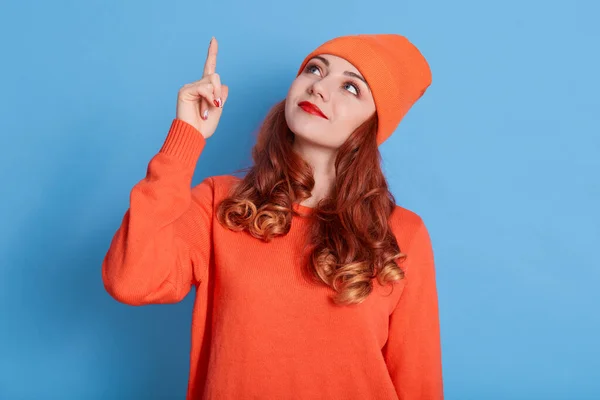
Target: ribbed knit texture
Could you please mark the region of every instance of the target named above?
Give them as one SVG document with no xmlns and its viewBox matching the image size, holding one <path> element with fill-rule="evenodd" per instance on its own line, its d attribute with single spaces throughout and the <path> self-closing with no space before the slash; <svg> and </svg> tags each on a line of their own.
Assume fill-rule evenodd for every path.
<svg viewBox="0 0 600 400">
<path fill-rule="evenodd" d="M 187 399 L 274 399 L 443 400 L 439 317 L 433 252 L 427 229 L 418 215 L 397 205 L 389 221 L 403 252 L 407 253 L 406 278 L 392 287 L 379 285 L 374 279 L 374 290 L 362 304 L 339 307 L 331 302 L 332 289 L 307 281 L 301 271 L 306 254 L 305 240 L 311 223 L 310 208 L 299 205 L 293 207 L 309 216 L 294 216 L 290 232 L 266 244 L 245 232 L 233 232 L 220 225 L 216 218 L 216 206 L 239 179 L 229 175 L 209 177 L 193 188 L 191 182 L 197 160 L 206 143 L 199 132 L 185 122 L 174 119 L 162 149 L 150 161 L 146 177 L 132 188 L 130 205 L 111 243 L 102 266 L 102 276 L 106 290 L 118 301 L 133 305 L 179 302 L 194 288 L 196 295 L 193 312 L 189 380 Z"/>
</svg>

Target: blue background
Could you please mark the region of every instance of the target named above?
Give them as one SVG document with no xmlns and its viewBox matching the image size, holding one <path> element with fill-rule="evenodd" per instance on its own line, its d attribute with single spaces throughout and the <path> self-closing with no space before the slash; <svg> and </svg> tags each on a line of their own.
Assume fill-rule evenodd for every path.
<svg viewBox="0 0 600 400">
<path fill-rule="evenodd" d="M 229 173 L 249 164 L 254 132 L 271 106 L 284 97 L 303 57 L 323 41 L 342 34 L 395 32 L 408 36 L 428 58 L 433 72 L 433 84 L 381 149 L 385 171 L 399 204 L 421 214 L 429 228 L 436 253 L 442 333 L 444 382 L 447 399 L 600 399 L 600 277 L 598 257 L 600 238 L 600 122 L 599 1 L 352 1 L 295 2 L 241 1 L 18 1 L 4 2 L 0 16 L 1 65 L 0 128 L 3 150 L 0 160 L 0 399 L 147 399 L 184 398 L 187 382 L 192 294 L 177 305 L 133 307 L 117 303 L 102 289 L 101 261 L 127 207 L 130 188 L 144 176 L 148 161 L 159 149 L 174 116 L 177 91 L 183 84 L 200 79 L 210 35 L 216 36 L 220 43 L 217 71 L 231 90 L 222 121 L 199 161 L 194 184 L 206 176 Z"/>
</svg>

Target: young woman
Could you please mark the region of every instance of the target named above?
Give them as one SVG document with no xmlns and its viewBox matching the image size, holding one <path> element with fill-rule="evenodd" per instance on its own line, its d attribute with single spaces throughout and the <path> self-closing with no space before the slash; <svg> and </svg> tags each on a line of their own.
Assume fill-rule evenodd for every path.
<svg viewBox="0 0 600 400">
<path fill-rule="evenodd" d="M 284 101 L 274 106 L 261 127 L 253 153 L 254 164 L 243 178 L 226 175 L 209 177 L 193 188 L 191 182 L 197 160 L 217 127 L 229 91 L 216 72 L 217 42 L 212 38 L 202 79 L 180 88 L 176 114 L 161 150 L 150 160 L 146 177 L 133 187 L 127 211 L 103 262 L 103 280 L 107 291 L 117 300 L 132 305 L 179 302 L 194 288 L 196 295 L 193 311 L 188 399 L 369 399 L 438 400 L 443 398 L 440 334 L 433 251 L 427 229 L 418 214 L 396 205 L 381 169 L 378 146 L 390 136 L 411 106 L 421 97 L 431 82 L 430 68 L 418 49 L 403 36 L 392 34 L 340 36 L 321 45 L 304 59 Z"/>
</svg>

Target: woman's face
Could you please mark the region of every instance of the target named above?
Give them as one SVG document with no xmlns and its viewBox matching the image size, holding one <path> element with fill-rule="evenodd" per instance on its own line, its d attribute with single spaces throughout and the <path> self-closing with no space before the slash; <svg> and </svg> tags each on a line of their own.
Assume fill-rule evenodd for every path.
<svg viewBox="0 0 600 400">
<path fill-rule="evenodd" d="M 286 97 L 285 116 L 288 126 L 295 135 L 305 141 L 324 147 L 338 149 L 352 133 L 357 128 L 371 116 L 376 110 L 374 101 L 369 87 L 360 73 L 353 65 L 343 58 L 326 54 L 316 56 L 309 61 L 302 72 L 293 82 Z M 323 115 L 312 108 L 311 103 L 319 109 Z"/>
</svg>

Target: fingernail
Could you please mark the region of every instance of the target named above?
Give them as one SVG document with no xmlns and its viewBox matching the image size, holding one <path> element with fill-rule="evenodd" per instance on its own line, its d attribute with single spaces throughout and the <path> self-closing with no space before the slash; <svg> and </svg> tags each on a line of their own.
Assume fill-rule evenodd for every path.
<svg viewBox="0 0 600 400">
<path fill-rule="evenodd" d="M 220 107 L 222 106 L 222 102 L 220 98 L 216 98 L 218 99 L 214 100 L 214 103 L 216 107 Z"/>
<path fill-rule="evenodd" d="M 205 110 L 202 116 L 205 121 L 208 117 L 208 110 Z"/>
</svg>

